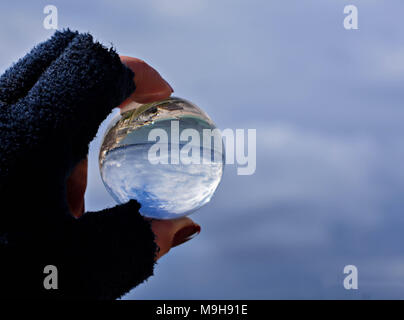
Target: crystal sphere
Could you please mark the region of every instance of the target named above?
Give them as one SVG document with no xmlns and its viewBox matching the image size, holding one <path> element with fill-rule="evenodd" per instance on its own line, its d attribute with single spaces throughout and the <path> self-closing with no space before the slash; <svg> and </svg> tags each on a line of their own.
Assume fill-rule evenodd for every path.
<svg viewBox="0 0 404 320">
<path fill-rule="evenodd" d="M 190 214 L 210 201 L 222 177 L 224 166 L 225 156 L 222 138 L 215 125 L 208 115 L 195 105 L 181 98 L 172 97 L 165 100 L 148 104 L 138 105 L 127 111 L 122 112 L 112 120 L 107 129 L 100 149 L 99 160 L 100 171 L 103 183 L 110 194 L 118 203 L 124 203 L 134 198 L 141 204 L 140 213 L 147 217 L 162 219 L 172 219 Z"/>
</svg>

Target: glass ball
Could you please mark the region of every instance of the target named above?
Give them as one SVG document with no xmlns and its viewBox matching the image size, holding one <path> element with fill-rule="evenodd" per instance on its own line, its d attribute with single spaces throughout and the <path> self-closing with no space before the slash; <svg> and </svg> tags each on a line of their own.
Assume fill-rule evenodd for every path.
<svg viewBox="0 0 404 320">
<path fill-rule="evenodd" d="M 141 204 L 140 213 L 146 217 L 162 219 L 172 219 L 190 214 L 210 201 L 218 186 L 223 174 L 225 158 L 225 153 L 221 136 L 215 125 L 208 115 L 195 105 L 181 98 L 172 97 L 162 101 L 140 105 L 135 104 L 133 108 L 123 112 L 112 120 L 106 131 L 99 154 L 99 163 L 102 180 L 107 190 L 117 203 L 124 203 L 134 198 Z"/>
</svg>

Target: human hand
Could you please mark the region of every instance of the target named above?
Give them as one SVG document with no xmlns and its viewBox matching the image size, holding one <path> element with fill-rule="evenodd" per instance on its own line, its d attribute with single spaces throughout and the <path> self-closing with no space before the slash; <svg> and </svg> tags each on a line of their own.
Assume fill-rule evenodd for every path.
<svg viewBox="0 0 404 320">
<path fill-rule="evenodd" d="M 173 91 L 171 87 L 160 75 L 156 70 L 140 59 L 125 56 L 121 56 L 121 61 L 135 73 L 134 81 L 136 86 L 135 92 L 126 99 L 119 107 L 123 109 L 132 102 L 141 103 L 147 103 L 164 99 L 169 97 Z M 160 249 L 156 256 L 156 260 L 166 253 L 173 247 L 177 246 L 187 241 L 200 232 L 200 227 L 190 219 L 186 217 L 172 220 L 160 220 L 152 219 L 150 224 L 155 235 L 155 242 Z M 88 163 L 87 159 L 83 159 L 73 170 L 67 181 L 67 199 L 70 210 L 75 217 L 80 217 L 84 212 L 84 196 L 87 184 L 87 173 Z"/>
</svg>

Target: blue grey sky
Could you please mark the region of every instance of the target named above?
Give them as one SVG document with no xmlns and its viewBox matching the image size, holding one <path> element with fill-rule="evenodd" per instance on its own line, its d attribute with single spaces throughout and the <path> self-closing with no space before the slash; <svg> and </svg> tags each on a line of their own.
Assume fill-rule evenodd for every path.
<svg viewBox="0 0 404 320">
<path fill-rule="evenodd" d="M 237 176 L 234 166 L 228 164 L 221 184 L 212 202 L 191 216 L 203 227 L 200 235 L 184 245 L 174 249 L 159 261 L 154 276 L 128 294 L 125 299 L 202 299 L 342 298 L 351 299 L 404 298 L 404 166 L 403 159 L 404 43 L 403 2 L 398 0 L 283 0 L 273 1 L 243 0 L 156 0 L 145 1 L 126 0 L 122 1 L 13 1 L 0 3 L 1 30 L 0 71 L 4 70 L 37 43 L 50 37 L 53 32 L 42 27 L 43 9 L 46 4 L 55 4 L 59 12 L 59 26 L 90 32 L 101 42 L 113 45 L 120 54 L 139 57 L 156 67 L 175 89 L 175 94 L 193 101 L 206 111 L 220 128 L 257 129 L 257 170 L 253 176 Z M 90 146 L 90 172 L 86 204 L 88 210 L 97 210 L 115 204 L 101 183 L 97 162 L 99 137 Z M 359 290 L 346 291 L 342 285 L 344 265 L 355 264 L 359 271 Z M 359 12 L 359 30 L 345 30 L 343 8 L 349 4 L 357 5 Z M 107 121 L 100 128 L 100 137 Z"/>
</svg>

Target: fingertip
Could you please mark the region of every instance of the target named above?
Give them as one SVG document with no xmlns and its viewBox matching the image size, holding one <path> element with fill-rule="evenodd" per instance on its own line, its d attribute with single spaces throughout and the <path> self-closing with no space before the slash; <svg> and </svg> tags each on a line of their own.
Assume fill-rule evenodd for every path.
<svg viewBox="0 0 404 320">
<path fill-rule="evenodd" d="M 190 240 L 197 236 L 200 233 L 201 229 L 200 225 L 193 223 L 193 224 L 186 226 L 182 228 L 176 232 L 173 239 L 172 246 L 173 247 L 177 246 Z"/>
<path fill-rule="evenodd" d="M 163 80 L 165 81 L 169 88 L 171 92 L 171 95 L 174 91 L 174 90 L 170 84 L 164 79 Z"/>
<path fill-rule="evenodd" d="M 121 56 L 121 61 L 135 73 L 134 80 L 136 86 L 136 90 L 129 98 L 129 99 L 138 103 L 147 103 L 162 100 L 168 98 L 174 91 L 170 84 L 152 67 L 144 61 L 140 59 L 125 56 Z"/>
</svg>

